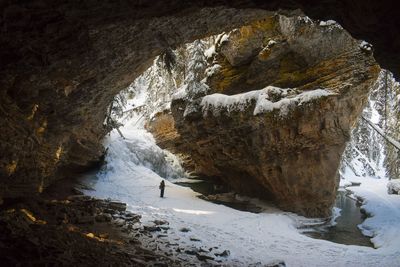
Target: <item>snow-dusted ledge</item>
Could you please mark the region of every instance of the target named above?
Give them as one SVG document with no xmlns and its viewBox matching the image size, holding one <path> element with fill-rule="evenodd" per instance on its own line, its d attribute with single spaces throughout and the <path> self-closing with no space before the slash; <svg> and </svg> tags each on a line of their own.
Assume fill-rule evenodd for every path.
<svg viewBox="0 0 400 267">
<path fill-rule="evenodd" d="M 229 112 L 236 111 L 243 111 L 255 102 L 255 107 L 252 115 L 256 115 L 272 111 L 276 109 L 280 111 L 280 115 L 283 116 L 287 115 L 291 106 L 299 106 L 314 99 L 336 94 L 326 89 L 318 89 L 297 93 L 297 89 L 286 89 L 270 86 L 269 86 L 262 89 L 234 95 L 226 95 L 217 93 L 205 96 L 202 100 L 201 103 L 203 114 L 210 112 L 214 115 L 218 115 L 222 109 Z"/>
</svg>

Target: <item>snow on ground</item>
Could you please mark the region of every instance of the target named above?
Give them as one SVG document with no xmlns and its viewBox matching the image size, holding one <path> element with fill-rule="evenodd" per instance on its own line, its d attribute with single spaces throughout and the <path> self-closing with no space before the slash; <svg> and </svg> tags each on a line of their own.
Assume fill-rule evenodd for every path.
<svg viewBox="0 0 400 267">
<path fill-rule="evenodd" d="M 363 199 L 363 205 L 360 207 L 368 213 L 370 217 L 365 220 L 359 227 L 363 234 L 367 236 L 372 237 L 371 240 L 375 247 L 387 251 L 391 251 L 399 254 L 399 260 L 396 265 L 400 267 L 400 195 L 396 195 L 388 194 L 388 190 L 387 186 L 389 182 L 388 179 L 358 176 L 354 174 L 353 170 L 347 167 L 343 174 L 344 179 L 341 179 L 341 186 L 347 187 L 348 190 L 352 191 L 355 197 Z M 352 183 L 361 183 L 360 186 L 351 186 Z"/>
<path fill-rule="evenodd" d="M 170 177 L 166 182 L 166 197 L 160 199 L 158 185 L 162 179 L 159 174 L 171 177 L 178 175 L 180 171 L 176 172 L 168 166 L 168 161 L 160 160 L 161 149 L 157 147 L 154 140 L 149 133 L 131 123 L 120 129 L 126 137 L 125 141 L 114 130 L 104 143 L 108 147 L 107 166 L 97 175 L 97 179 L 92 186 L 95 190 L 86 193 L 103 198 L 110 198 L 126 202 L 129 210 L 142 215 L 142 221 L 146 223 L 158 219 L 169 221 L 171 229 L 168 236 L 171 240 L 189 248 L 196 246 L 217 246 L 222 249 L 231 251 L 230 257 L 222 258 L 227 266 L 247 266 L 258 262 L 264 264 L 283 259 L 287 266 L 400 266 L 400 196 L 386 194 L 386 185 L 384 180 L 361 181 L 361 187 L 351 187 L 356 194 L 366 199 L 363 208 L 375 216 L 362 223 L 362 231 L 374 234 L 373 241 L 378 249 L 332 243 L 324 240 L 313 239 L 301 234 L 296 227 L 299 220 L 305 219 L 297 215 L 266 207 L 264 212 L 257 214 L 235 210 L 225 206 L 216 204 L 199 199 L 191 189 L 173 184 Z M 184 233 L 179 231 L 182 227 L 189 228 L 190 232 Z M 191 237 L 201 240 L 197 242 L 190 240 Z"/>
</svg>

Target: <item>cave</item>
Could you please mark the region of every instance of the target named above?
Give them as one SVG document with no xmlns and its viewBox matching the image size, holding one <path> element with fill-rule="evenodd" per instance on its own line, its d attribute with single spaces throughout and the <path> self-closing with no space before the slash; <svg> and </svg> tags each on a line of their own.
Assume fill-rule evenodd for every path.
<svg viewBox="0 0 400 267">
<path fill-rule="evenodd" d="M 185 167 L 199 175 L 214 177 L 246 196 L 272 199 L 281 209 L 310 217 L 330 218 L 340 179 L 339 165 L 352 129 L 367 103 L 369 92 L 383 68 L 393 73 L 393 79 L 398 78 L 400 57 L 398 52 L 399 38 L 396 31 L 400 25 L 396 18 L 396 11 L 384 2 L 330 1 L 185 1 L 156 1 L 82 2 L 46 1 L 32 1 L 6 2 L 1 4 L 0 77 L 1 90 L 0 175 L 0 205 L 6 214 L 15 205 L 22 205 L 44 194 L 58 195 L 52 186 L 60 181 L 72 179 L 82 172 L 100 166 L 108 155 L 102 141 L 112 128 L 105 126 L 111 104 L 117 95 L 148 69 L 159 55 L 166 55 L 184 44 L 223 33 L 230 33 L 231 42 L 221 43 L 212 64 L 220 66 L 206 79 L 211 92 L 172 100 L 170 113 L 159 113 L 147 126 L 160 146 L 188 158 Z M 287 95 L 298 104 L 305 103 L 301 108 L 289 109 L 290 116 L 284 119 L 259 103 L 264 98 L 274 104 L 284 102 Z M 244 96 L 247 104 L 239 110 L 228 106 L 220 106 L 216 116 L 215 100 L 236 103 L 234 97 L 259 89 L 258 95 Z M 108 205 L 95 202 L 96 209 L 110 209 Z M 210 94 L 223 94 L 223 100 L 212 98 Z M 22 216 L 35 217 L 23 207 Z M 159 129 L 172 121 L 174 126 L 168 129 Z M 316 26 L 307 23 L 307 17 L 316 22 Z M 323 96 L 314 101 L 314 93 Z M 42 225 L 42 221 L 35 219 L 33 223 Z M 103 237 L 88 236 L 95 241 Z M 171 140 L 170 134 L 180 137 Z M 258 152 L 258 147 L 269 147 Z"/>
</svg>

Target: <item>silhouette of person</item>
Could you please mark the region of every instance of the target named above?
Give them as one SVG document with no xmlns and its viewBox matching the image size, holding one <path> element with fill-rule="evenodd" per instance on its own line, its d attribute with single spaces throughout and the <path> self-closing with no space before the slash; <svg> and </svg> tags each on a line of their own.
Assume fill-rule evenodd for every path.
<svg viewBox="0 0 400 267">
<path fill-rule="evenodd" d="M 159 186 L 160 192 L 160 197 L 163 198 L 164 196 L 165 184 L 164 180 L 162 180 Z"/>
</svg>

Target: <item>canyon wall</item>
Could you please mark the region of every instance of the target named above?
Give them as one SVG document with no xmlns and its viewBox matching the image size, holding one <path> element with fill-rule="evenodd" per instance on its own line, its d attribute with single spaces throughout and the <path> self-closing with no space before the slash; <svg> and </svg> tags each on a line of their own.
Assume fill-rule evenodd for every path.
<svg viewBox="0 0 400 267">
<path fill-rule="evenodd" d="M 64 0 L 52 1 L 48 0 L 24 1 L 7 1 L 0 3 L 0 115 L 0 198 L 22 196 L 39 192 L 63 173 L 89 166 L 97 162 L 103 153 L 101 141 L 106 131 L 103 126 L 107 107 L 117 93 L 126 87 L 149 66 L 154 58 L 167 48 L 244 25 L 272 14 L 266 10 L 288 14 L 298 14 L 304 12 L 311 17 L 337 20 L 356 37 L 365 39 L 374 45 L 376 59 L 398 76 L 399 62 L 396 10 L 381 1 L 344 1 L 339 4 L 335 1 L 277 1 L 161 1 L 141 1 L 127 0 L 115 2 L 101 2 L 92 0 L 80 2 Z"/>
<path fill-rule="evenodd" d="M 107 130 L 103 124 L 105 120 L 108 106 L 119 91 L 125 88 L 138 76 L 151 65 L 154 58 L 166 49 L 193 40 L 197 38 L 242 25 L 270 13 L 262 10 L 241 10 L 222 8 L 197 9 L 179 15 L 158 17 L 154 14 L 148 17 L 128 16 L 124 13 L 117 16 L 111 11 L 107 14 L 96 10 L 89 14 L 80 13 L 76 9 L 51 4 L 47 5 L 32 2 L 22 6 L 16 5 L 7 7 L 3 12 L 1 45 L 2 49 L 1 61 L 0 76 L 0 125 L 2 130 L 0 134 L 0 198 L 17 197 L 40 192 L 55 179 L 72 171 L 78 171 L 94 164 L 100 159 L 104 152 L 102 140 Z M 208 21 L 210 16 L 215 19 Z"/>
<path fill-rule="evenodd" d="M 316 22 L 304 17 L 289 17 L 275 15 L 240 28 L 223 37 L 217 46 L 215 57 L 207 78 L 208 92 L 193 96 L 184 92 L 178 93 L 171 105 L 172 115 L 164 114 L 149 125 L 160 145 L 189 158 L 195 174 L 219 178 L 236 191 L 248 195 L 275 200 L 281 208 L 309 216 L 329 216 L 336 194 L 338 183 L 338 166 L 352 127 L 366 103 L 369 89 L 375 81 L 380 70 L 367 44 L 355 40 L 338 25 L 332 22 Z"/>
</svg>

